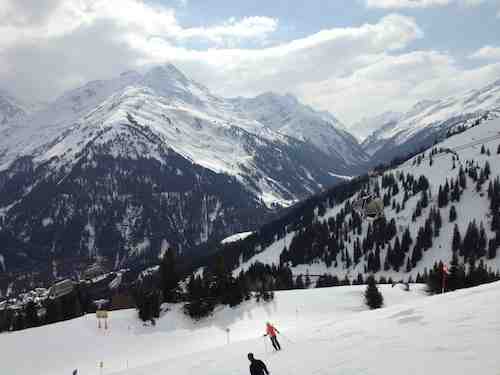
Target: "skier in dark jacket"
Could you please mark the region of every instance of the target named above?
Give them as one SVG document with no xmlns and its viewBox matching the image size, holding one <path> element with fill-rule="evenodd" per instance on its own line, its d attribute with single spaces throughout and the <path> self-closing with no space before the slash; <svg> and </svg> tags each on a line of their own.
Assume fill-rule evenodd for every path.
<svg viewBox="0 0 500 375">
<path fill-rule="evenodd" d="M 250 374 L 253 375 L 269 375 L 269 372 L 266 366 L 261 360 L 255 359 L 253 353 L 248 353 L 248 358 L 251 362 L 250 367 Z"/>
</svg>

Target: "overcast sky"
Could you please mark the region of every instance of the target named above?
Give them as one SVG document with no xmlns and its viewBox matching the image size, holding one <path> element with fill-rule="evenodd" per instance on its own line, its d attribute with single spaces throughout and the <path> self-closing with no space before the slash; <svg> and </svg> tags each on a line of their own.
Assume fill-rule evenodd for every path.
<svg viewBox="0 0 500 375">
<path fill-rule="evenodd" d="M 33 100 L 51 100 L 65 90 L 76 87 L 90 80 L 110 78 L 130 69 L 140 69 L 149 64 L 172 62 L 189 76 L 223 96 L 254 95 L 267 91 L 290 92 L 316 108 L 329 110 L 349 125 L 363 117 L 375 115 L 386 110 L 405 110 L 419 100 L 437 98 L 485 85 L 500 78 L 500 0 L 247 0 L 0 0 L 0 87 L 21 98 Z"/>
</svg>

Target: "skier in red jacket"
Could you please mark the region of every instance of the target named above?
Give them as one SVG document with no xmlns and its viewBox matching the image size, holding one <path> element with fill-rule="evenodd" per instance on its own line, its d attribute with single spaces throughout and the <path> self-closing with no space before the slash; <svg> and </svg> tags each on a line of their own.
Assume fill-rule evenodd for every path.
<svg viewBox="0 0 500 375">
<path fill-rule="evenodd" d="M 281 350 L 281 347 L 277 339 L 277 334 L 281 333 L 269 322 L 267 322 L 266 325 L 266 334 L 263 336 L 269 336 L 273 346 L 276 351 Z"/>
</svg>

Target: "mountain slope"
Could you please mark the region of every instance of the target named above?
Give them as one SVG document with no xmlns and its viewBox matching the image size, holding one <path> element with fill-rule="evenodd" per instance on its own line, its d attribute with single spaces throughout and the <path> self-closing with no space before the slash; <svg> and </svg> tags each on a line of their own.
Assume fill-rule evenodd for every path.
<svg viewBox="0 0 500 375">
<path fill-rule="evenodd" d="M 454 252 L 458 263 L 480 262 L 494 271 L 500 270 L 500 257 L 496 256 L 497 242 L 499 228 L 496 208 L 500 203 L 500 195 L 495 192 L 500 189 L 500 154 L 496 153 L 500 142 L 500 119 L 488 121 L 447 139 L 424 154 L 420 154 L 394 169 L 388 170 L 372 184 L 371 191 L 378 191 L 385 202 L 386 221 L 376 225 L 360 218 L 351 208 L 353 201 L 367 189 L 367 179 L 357 179 L 336 187 L 324 194 L 311 198 L 286 217 L 263 227 L 253 235 L 224 252 L 226 259 L 235 269 L 235 274 L 256 262 L 279 265 L 284 264 L 290 265 L 295 275 L 310 273 L 336 275 L 340 279 L 347 277 L 353 280 L 358 276 L 372 273 L 396 280 L 407 280 L 422 276 L 431 269 L 436 262 L 451 263 Z M 452 251 L 455 223 L 463 241 L 458 248 Z M 465 241 L 470 232 L 484 239 L 473 243 Z M 457 219 L 450 219 L 450 210 L 453 205 Z M 405 231 L 409 239 L 405 246 Z"/>
<path fill-rule="evenodd" d="M 399 119 L 388 123 L 376 131 L 363 141 L 363 148 L 375 161 L 386 162 L 394 158 L 418 151 L 423 147 L 429 147 L 437 140 L 442 139 L 448 131 L 452 131 L 462 126 L 468 126 L 485 118 L 494 118 L 499 116 L 500 110 L 500 80 L 478 90 L 472 90 L 462 94 L 444 99 L 431 101 L 430 100 L 419 102 Z"/>
<path fill-rule="evenodd" d="M 31 270 L 40 262 L 45 265 L 55 261 L 67 264 L 60 271 L 71 272 L 73 267 L 81 268 L 98 258 L 109 267 L 155 262 L 166 246 L 173 246 L 182 252 L 212 239 L 221 239 L 232 233 L 252 229 L 269 215 L 274 205 L 288 205 L 339 181 L 338 175 L 349 175 L 363 169 L 336 155 L 323 152 L 314 144 L 276 131 L 235 106 L 234 102 L 211 94 L 208 89 L 188 79 L 171 64 L 154 68 L 144 74 L 127 72 L 110 81 L 95 81 L 65 94 L 44 109 L 7 124 L 0 132 L 0 213 L 2 217 L 0 235 L 3 240 L 0 250 L 8 271 Z M 309 109 L 304 116 L 301 110 L 294 111 L 294 116 L 324 117 Z"/>
<path fill-rule="evenodd" d="M 393 125 L 403 117 L 403 113 L 388 111 L 376 116 L 369 118 L 365 118 L 351 126 L 347 129 L 354 135 L 363 143 L 371 134 L 376 132 L 381 128 Z"/>
<path fill-rule="evenodd" d="M 325 153 L 354 166 L 364 163 L 369 159 L 363 151 L 353 136 L 346 131 L 340 121 L 328 112 L 319 112 L 298 102 L 296 98 L 290 94 L 281 96 L 273 93 L 266 93 L 250 99 L 239 98 L 234 101 L 241 111 L 248 113 L 257 121 L 282 134 L 311 143 Z"/>
<path fill-rule="evenodd" d="M 6 92 L 0 90 L 0 126 L 4 126 L 8 122 L 14 119 L 22 117 L 27 114 L 27 107 L 18 100 Z"/>
</svg>

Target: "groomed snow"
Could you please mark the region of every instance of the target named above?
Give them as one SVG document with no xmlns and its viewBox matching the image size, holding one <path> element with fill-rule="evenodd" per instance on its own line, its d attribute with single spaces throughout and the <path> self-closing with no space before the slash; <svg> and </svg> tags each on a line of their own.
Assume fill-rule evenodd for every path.
<svg viewBox="0 0 500 375">
<path fill-rule="evenodd" d="M 232 374 L 249 374 L 246 353 L 251 352 L 265 361 L 272 374 L 371 374 L 375 375 L 426 374 L 468 374 L 497 375 L 500 364 L 497 347 L 500 330 L 500 282 L 474 288 L 426 298 L 415 285 L 409 293 L 397 287 L 381 286 L 388 308 L 368 312 L 362 304 L 362 287 L 348 287 L 282 292 L 276 293 L 275 301 L 268 304 L 246 303 L 235 309 L 224 308 L 212 318 L 200 323 L 193 323 L 181 314 L 177 307 L 160 319 L 156 327 L 142 327 L 135 319 L 132 310 L 111 313 L 110 330 L 105 334 L 97 332 L 94 315 L 53 325 L 0 336 L 0 349 L 2 353 L 2 373 L 21 375 L 29 374 L 46 375 L 70 374 L 77 367 L 80 374 L 99 374 L 98 364 L 102 359 L 104 366 L 102 373 L 120 375 L 200 374 L 209 375 Z M 281 331 L 282 352 L 271 354 L 269 344 L 261 335 L 267 320 L 274 322 Z M 230 345 L 227 344 L 226 328 L 230 328 Z"/>
<path fill-rule="evenodd" d="M 344 318 L 339 317 L 334 310 L 323 320 L 309 319 L 299 322 L 296 329 L 284 330 L 281 339 L 283 351 L 278 353 L 270 353 L 269 345 L 265 346 L 265 340 L 257 337 L 212 349 L 176 358 L 166 359 L 146 366 L 115 372 L 120 375 L 201 374 L 208 375 L 231 374 L 242 375 L 249 374 L 246 353 L 253 352 L 257 358 L 264 360 L 271 374 L 301 375 L 306 374 L 324 375 L 347 374 L 377 375 L 466 374 L 497 375 L 500 367 L 500 359 L 497 348 L 500 329 L 499 301 L 500 293 L 500 282 L 475 288 L 422 299 L 408 300 L 404 303 L 375 311 L 352 312 Z M 359 297 L 359 289 L 346 287 L 354 296 Z M 303 295 L 303 303 L 309 303 L 309 296 Z M 383 288 L 384 295 L 388 295 L 388 290 Z M 167 353 L 171 348 L 163 348 Z"/>
<path fill-rule="evenodd" d="M 281 340 L 284 348 L 290 353 L 295 352 L 300 345 L 308 346 L 317 328 L 360 319 L 366 310 L 362 295 L 364 286 L 332 288 L 276 292 L 274 301 L 267 303 L 246 302 L 235 308 L 220 308 L 212 317 L 200 322 L 194 322 L 182 313 L 181 306 L 175 305 L 159 319 L 155 327 L 144 326 L 138 321 L 136 312 L 132 310 L 111 312 L 109 321 L 110 329 L 105 332 L 98 332 L 95 314 L 89 314 L 81 318 L 51 325 L 17 332 L 0 334 L 0 351 L 2 355 L 2 374 L 31 375 L 48 375 L 69 374 L 77 367 L 81 374 L 98 374 L 97 363 L 104 361 L 104 374 L 118 373 L 123 374 L 193 374 L 204 373 L 202 369 L 208 366 L 206 374 L 247 373 L 245 353 L 253 350 L 259 357 L 266 357 L 265 342 L 262 338 L 265 321 L 273 321 L 287 338 L 301 343 L 292 344 L 283 336 Z M 381 287 L 388 306 L 420 300 L 425 297 L 421 286 L 414 285 L 409 293 L 396 286 L 385 285 Z M 230 329 L 230 346 L 228 346 L 226 328 Z M 291 366 L 288 370 L 275 373 L 293 373 Z M 336 333 L 331 339 L 338 338 Z M 274 357 L 267 357 L 271 362 Z"/>
</svg>

